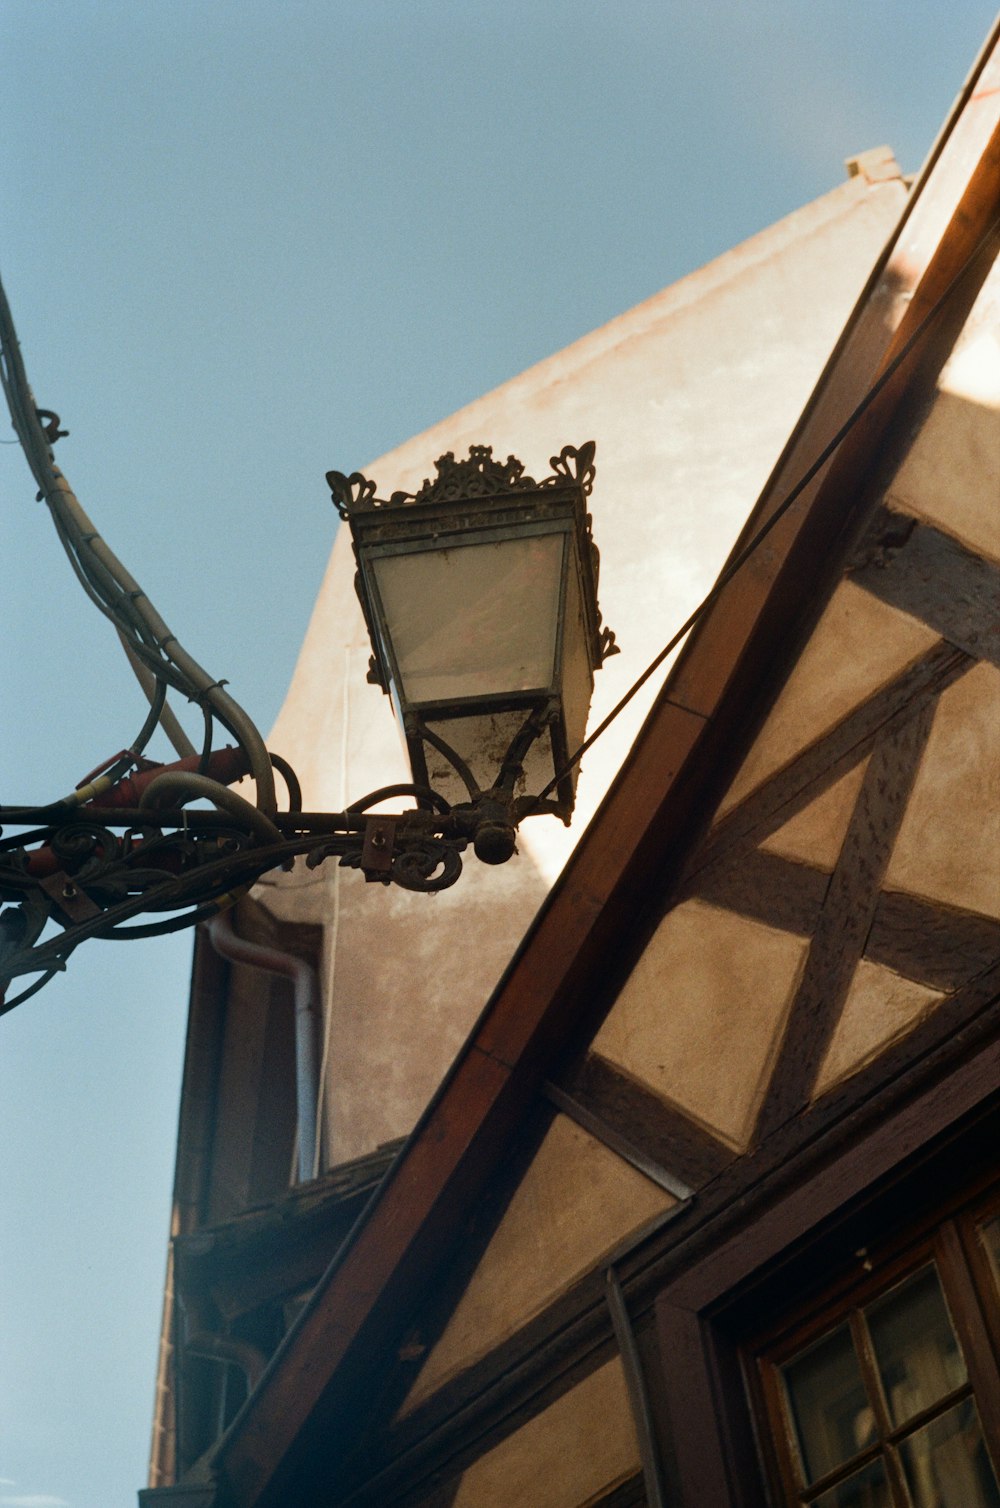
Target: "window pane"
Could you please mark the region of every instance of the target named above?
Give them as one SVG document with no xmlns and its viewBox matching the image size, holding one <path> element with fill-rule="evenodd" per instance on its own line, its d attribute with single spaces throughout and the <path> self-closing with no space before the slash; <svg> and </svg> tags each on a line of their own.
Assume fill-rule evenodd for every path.
<svg viewBox="0 0 1000 1508">
<path fill-rule="evenodd" d="M 889 1413 L 894 1427 L 902 1424 L 965 1382 L 966 1368 L 946 1309 L 936 1270 L 930 1265 L 866 1308 L 865 1315 L 875 1351 Z"/>
<path fill-rule="evenodd" d="M 850 1459 L 874 1439 L 874 1418 L 867 1399 L 849 1328 L 845 1323 L 795 1358 L 782 1369 L 791 1413 L 807 1483 L 815 1481 Z"/>
<path fill-rule="evenodd" d="M 975 1404 L 968 1398 L 909 1437 L 899 1448 L 915 1508 L 1000 1508 L 1000 1494 L 983 1440 Z"/>
<path fill-rule="evenodd" d="M 809 1508 L 891 1508 L 892 1501 L 883 1463 L 876 1461 L 812 1501 Z"/>
</svg>

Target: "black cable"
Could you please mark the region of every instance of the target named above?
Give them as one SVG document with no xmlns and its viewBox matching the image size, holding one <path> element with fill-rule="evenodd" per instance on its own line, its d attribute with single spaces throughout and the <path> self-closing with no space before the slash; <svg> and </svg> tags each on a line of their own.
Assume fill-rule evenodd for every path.
<svg viewBox="0 0 1000 1508">
<path fill-rule="evenodd" d="M 269 755 L 272 765 L 282 776 L 285 783 L 288 796 L 288 813 L 300 813 L 302 809 L 302 795 L 301 786 L 295 771 L 291 764 L 281 756 L 269 750 Z"/>
<path fill-rule="evenodd" d="M 203 701 L 201 705 L 204 722 L 204 737 L 197 772 L 203 775 L 207 773 L 213 745 L 214 725 L 213 715 L 210 706 Z"/>
<path fill-rule="evenodd" d="M 156 689 L 145 720 L 136 738 L 129 747 L 129 752 L 136 756 L 141 755 L 152 737 L 157 727 L 166 699 L 167 688 L 162 679 L 157 677 Z"/>
<path fill-rule="evenodd" d="M 44 973 L 40 979 L 13 999 L 0 1001 L 0 1017 L 28 999 L 40 990 L 54 978 L 57 973 L 61 971 L 57 966 Z"/>
<path fill-rule="evenodd" d="M 370 807 L 386 799 L 401 795 L 411 795 L 430 804 L 442 815 L 448 815 L 452 809 L 450 803 L 428 786 L 402 782 L 386 786 L 369 793 L 350 805 L 346 810 L 346 815 L 352 816 L 361 814 Z"/>
<path fill-rule="evenodd" d="M 51 825 L 35 828 L 24 834 L 20 833 L 0 839 L 0 853 L 28 846 L 34 843 L 43 843 L 51 837 L 52 827 L 57 826 L 60 816 L 69 816 L 80 809 L 67 806 L 63 801 L 46 808 L 0 807 L 0 820 L 16 824 L 27 815 L 32 821 L 41 815 L 51 814 L 52 820 Z M 35 882 L 32 877 L 25 875 L 24 880 L 25 887 L 33 886 Z M 10 875 L 4 875 L 5 883 L 11 883 Z"/>
<path fill-rule="evenodd" d="M 999 217 L 988 228 L 971 254 L 883 372 L 790 492 L 753 538 L 722 572 L 713 587 L 611 711 L 584 741 L 567 762 L 542 789 L 537 798 L 542 801 L 574 767 L 704 614 L 819 472 L 884 388 L 941 311 L 1000 226 Z"/>
<path fill-rule="evenodd" d="M 181 915 L 162 922 L 142 924 L 131 926 L 123 924 L 93 934 L 102 940 L 132 940 L 166 935 L 189 927 L 208 917 L 217 913 L 219 909 L 218 899 L 197 904 L 193 910 L 186 911 Z"/>
</svg>

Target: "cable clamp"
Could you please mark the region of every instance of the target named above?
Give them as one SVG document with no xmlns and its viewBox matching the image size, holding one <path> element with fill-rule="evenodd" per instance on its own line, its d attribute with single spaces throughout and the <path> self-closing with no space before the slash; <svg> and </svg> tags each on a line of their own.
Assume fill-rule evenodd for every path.
<svg viewBox="0 0 1000 1508">
<path fill-rule="evenodd" d="M 129 749 L 122 749 L 102 762 L 88 773 L 77 783 L 75 790 L 80 791 L 98 777 L 110 771 L 119 764 L 123 764 L 126 768 L 135 761 L 134 751 Z"/>
<path fill-rule="evenodd" d="M 69 432 L 60 428 L 60 416 L 53 411 L 36 407 L 35 414 L 50 445 L 54 444 L 59 439 L 68 436 Z"/>
<path fill-rule="evenodd" d="M 209 684 L 200 691 L 193 694 L 189 694 L 188 700 L 195 703 L 204 708 L 205 701 L 209 696 L 211 692 L 217 689 L 222 689 L 230 683 L 227 679 L 223 678 Z"/>
</svg>

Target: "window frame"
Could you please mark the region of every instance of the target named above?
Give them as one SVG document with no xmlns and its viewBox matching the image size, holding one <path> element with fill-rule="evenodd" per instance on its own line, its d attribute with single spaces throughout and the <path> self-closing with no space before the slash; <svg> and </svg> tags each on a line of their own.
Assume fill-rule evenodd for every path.
<svg viewBox="0 0 1000 1508">
<path fill-rule="evenodd" d="M 725 1233 L 715 1240 L 706 1231 L 683 1268 L 658 1294 L 654 1307 L 675 1493 L 682 1508 L 780 1508 L 766 1465 L 767 1445 L 751 1405 L 741 1354 L 748 1338 L 761 1329 L 762 1317 L 786 1313 L 790 1291 L 800 1306 L 831 1290 L 831 1277 L 848 1270 L 855 1253 L 941 1222 L 942 1190 L 967 1189 L 974 1178 L 996 1177 L 1000 1139 L 1000 1050 L 994 1040 L 880 1117 L 873 1101 L 851 1125 L 837 1128 L 822 1164 L 798 1181 L 791 1157 L 783 1189 L 765 1203 L 747 1197 L 745 1217 L 726 1221 Z"/>
<path fill-rule="evenodd" d="M 883 1459 L 894 1500 L 907 1501 L 893 1446 L 967 1397 L 976 1400 L 986 1446 L 1000 1487 L 1000 1356 L 996 1320 L 998 1304 L 988 1307 L 987 1296 L 998 1287 L 984 1252 L 982 1264 L 970 1261 L 970 1253 L 978 1249 L 977 1228 L 1000 1216 L 1000 1184 L 994 1176 L 991 1187 L 969 1190 L 944 1205 L 939 1225 L 928 1231 L 926 1219 L 913 1231 L 875 1249 L 859 1248 L 852 1268 L 836 1274 L 825 1297 L 794 1307 L 775 1325 L 747 1339 L 739 1349 L 751 1406 L 760 1422 L 760 1449 L 774 1488 L 783 1491 L 783 1503 L 799 1505 L 806 1494 L 796 1479 L 795 1454 L 780 1382 L 780 1368 L 796 1354 L 847 1320 L 879 1429 L 876 1441 L 852 1458 L 849 1469 L 854 1472 L 875 1459 Z M 875 1361 L 860 1318 L 863 1309 L 933 1263 L 967 1370 L 966 1381 L 899 1426 L 893 1426 L 884 1409 Z M 846 1474 L 843 1466 L 816 1479 L 808 1490 L 809 1501 L 836 1485 Z"/>
</svg>

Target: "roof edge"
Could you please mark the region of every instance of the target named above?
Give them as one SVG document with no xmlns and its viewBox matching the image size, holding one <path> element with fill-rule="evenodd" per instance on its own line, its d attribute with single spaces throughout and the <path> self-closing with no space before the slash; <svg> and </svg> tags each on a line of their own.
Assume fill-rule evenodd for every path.
<svg viewBox="0 0 1000 1508">
<path fill-rule="evenodd" d="M 845 478 L 865 472 L 872 449 L 930 358 L 922 342 L 907 358 L 839 452 L 773 532 L 768 551 L 758 553 L 717 599 L 653 707 L 636 744 L 448 1075 L 415 1129 L 379 1195 L 215 1454 L 225 1501 L 246 1508 L 275 1504 L 299 1432 L 331 1419 L 341 1391 L 347 1396 L 371 1353 L 391 1335 L 394 1310 L 412 1298 L 428 1267 L 455 1236 L 457 1203 L 471 1198 L 502 1154 L 503 1140 L 545 1072 L 576 1006 L 575 996 L 618 927 L 641 902 L 650 873 L 669 844 L 680 867 L 694 830 L 692 811 L 703 811 L 720 779 L 712 764 L 727 749 L 759 692 L 763 652 L 796 629 L 807 600 L 840 563 L 830 545 L 842 540 L 851 520 L 844 506 Z M 1000 207 L 1000 94 L 975 96 L 968 85 L 934 160 L 869 284 L 821 383 L 747 526 L 753 532 L 769 517 L 791 472 L 799 475 L 899 350 L 975 247 Z M 971 108 L 976 116 L 954 156 L 946 151 Z M 886 300 L 903 316 L 895 326 L 886 316 Z M 975 77 L 996 57 L 995 37 Z M 970 136 L 979 138 L 969 169 Z"/>
</svg>

